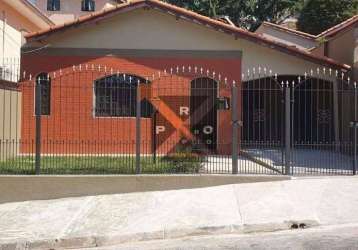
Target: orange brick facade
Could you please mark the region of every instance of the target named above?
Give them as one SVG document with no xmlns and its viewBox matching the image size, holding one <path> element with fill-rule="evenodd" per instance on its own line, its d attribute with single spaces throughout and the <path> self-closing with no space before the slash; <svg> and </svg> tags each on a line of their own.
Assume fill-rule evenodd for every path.
<svg viewBox="0 0 358 250">
<path fill-rule="evenodd" d="M 22 153 L 34 153 L 35 130 L 34 97 L 35 76 L 42 72 L 49 72 L 51 79 L 51 111 L 49 116 L 42 116 L 41 121 L 42 154 L 133 154 L 135 150 L 136 131 L 135 126 L 135 117 L 115 117 L 111 118 L 95 117 L 93 112 L 94 98 L 93 84 L 96 79 L 119 72 L 139 76 L 150 81 L 151 96 L 154 102 L 159 98 L 182 122 L 184 128 L 175 127 L 175 123 L 169 114 L 159 114 L 155 125 L 166 127 L 165 131 L 160 132 L 156 138 L 157 142 L 156 153 L 166 153 L 172 150 L 182 137 L 186 137 L 185 128 L 190 129 L 190 117 L 178 114 L 181 106 L 189 106 L 190 84 L 193 79 L 201 77 L 207 77 L 214 78 L 218 83 L 218 97 L 231 97 L 231 85 L 234 80 L 239 84 L 241 77 L 241 59 L 226 58 L 164 57 L 154 57 L 86 56 L 61 56 L 44 54 L 34 56 L 24 55 L 22 59 L 22 67 L 28 77 L 31 73 L 32 79 L 21 82 L 21 90 L 23 94 L 22 111 Z M 231 110 L 219 110 L 217 118 L 217 152 L 223 154 L 231 154 Z M 153 122 L 151 118 L 141 118 L 141 150 L 143 154 L 151 154 L 153 150 Z M 144 94 L 149 89 L 143 89 L 142 94 Z M 241 113 L 240 106 L 237 112 Z"/>
</svg>

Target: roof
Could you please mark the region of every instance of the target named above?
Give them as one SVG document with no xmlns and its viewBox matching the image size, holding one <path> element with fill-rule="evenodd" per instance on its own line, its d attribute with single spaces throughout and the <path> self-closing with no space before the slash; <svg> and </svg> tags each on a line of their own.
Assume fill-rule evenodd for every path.
<svg viewBox="0 0 358 250">
<path fill-rule="evenodd" d="M 329 58 L 310 54 L 310 53 L 304 50 L 295 48 L 276 41 L 271 40 L 254 33 L 248 31 L 199 14 L 158 0 L 132 0 L 132 1 L 122 4 L 85 16 L 83 16 L 73 21 L 61 25 L 57 25 L 41 31 L 30 34 L 26 36 L 28 42 L 40 40 L 58 32 L 79 26 L 84 24 L 95 23 L 104 19 L 109 18 L 116 14 L 126 12 L 143 7 L 154 8 L 168 13 L 174 15 L 178 18 L 185 19 L 189 21 L 233 35 L 237 38 L 245 39 L 252 42 L 292 55 L 296 56 L 315 63 L 328 66 L 334 68 L 349 70 L 350 66 L 337 62 Z"/>
<path fill-rule="evenodd" d="M 275 29 L 283 31 L 289 33 L 306 38 L 312 40 L 316 40 L 317 38 L 317 36 L 307 33 L 296 30 L 281 26 L 281 25 L 276 24 L 268 22 L 263 22 L 262 25 L 265 26 L 271 27 Z"/>
<path fill-rule="evenodd" d="M 21 2 L 23 2 L 28 8 L 32 9 L 34 13 L 35 13 L 43 20 L 48 24 L 50 25 L 54 25 L 54 23 L 50 20 L 48 16 L 45 15 L 42 11 L 27 0 L 21 0 Z"/>
<path fill-rule="evenodd" d="M 323 32 L 318 35 L 318 37 L 325 37 L 327 38 L 332 37 L 338 34 L 339 33 L 351 28 L 352 27 L 356 24 L 358 23 L 358 15 L 356 15 L 351 18 Z"/>
<path fill-rule="evenodd" d="M 26 18 L 39 27 L 43 28 L 55 25 L 54 24 L 44 13 L 42 13 L 40 9 L 39 9 L 28 1 L 26 0 L 3 0 L 4 2 L 20 13 Z"/>
<path fill-rule="evenodd" d="M 268 22 L 263 22 L 262 25 L 265 26 L 271 27 L 275 29 L 281 30 L 285 32 L 291 33 L 309 39 L 317 40 L 319 38 L 331 38 L 342 32 L 351 28 L 355 26 L 354 25 L 358 23 L 358 15 L 356 15 L 352 17 L 341 23 L 337 24 L 337 25 L 330 28 L 317 35 L 314 35 L 307 33 L 284 27 L 283 26 Z"/>
</svg>

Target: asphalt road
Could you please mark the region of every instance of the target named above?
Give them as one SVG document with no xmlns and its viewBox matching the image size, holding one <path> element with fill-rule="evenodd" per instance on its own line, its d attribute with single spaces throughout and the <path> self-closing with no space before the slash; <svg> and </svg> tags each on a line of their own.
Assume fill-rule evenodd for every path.
<svg viewBox="0 0 358 250">
<path fill-rule="evenodd" d="M 318 249 L 327 250 L 354 250 L 358 249 L 358 224 L 354 225 L 350 225 L 334 226 L 322 228 L 303 229 L 270 233 L 251 234 L 241 235 L 221 235 L 194 237 L 170 240 L 152 241 L 136 243 L 131 243 L 101 248 L 92 248 L 91 250 L 149 250 L 204 250 L 239 249 L 261 250 L 265 249 L 276 250 L 290 249 L 299 250 L 314 250 Z"/>
</svg>

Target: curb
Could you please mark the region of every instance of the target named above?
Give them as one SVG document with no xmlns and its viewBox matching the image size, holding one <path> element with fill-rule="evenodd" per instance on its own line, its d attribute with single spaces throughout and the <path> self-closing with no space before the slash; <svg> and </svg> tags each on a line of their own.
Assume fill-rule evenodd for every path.
<svg viewBox="0 0 358 250">
<path fill-rule="evenodd" d="M 34 176 L 6 176 L 0 175 L 0 189 L 3 193 L 0 197 L 0 204 L 15 202 L 57 199 L 73 197 L 93 196 L 102 195 L 119 194 L 141 192 L 163 191 L 189 189 L 215 187 L 224 185 L 265 182 L 286 181 L 290 180 L 291 176 L 273 175 L 236 175 L 228 174 L 224 175 L 218 174 L 199 174 L 195 175 L 102 175 L 95 176 L 91 175 L 55 176 L 48 175 Z"/>
<path fill-rule="evenodd" d="M 66 249 L 89 248 L 102 247 L 132 242 L 155 240 L 173 239 L 194 236 L 202 236 L 216 234 L 243 234 L 265 232 L 270 232 L 293 229 L 293 226 L 298 225 L 305 225 L 304 229 L 319 226 L 317 221 L 307 220 L 293 221 L 285 221 L 281 223 L 271 223 L 251 225 L 233 225 L 191 228 L 175 230 L 166 230 L 160 231 L 128 234 L 101 236 L 88 236 L 67 238 L 55 239 L 46 239 L 35 241 L 23 241 L 8 243 L 0 243 L 0 250 L 30 250 L 51 249 Z"/>
</svg>

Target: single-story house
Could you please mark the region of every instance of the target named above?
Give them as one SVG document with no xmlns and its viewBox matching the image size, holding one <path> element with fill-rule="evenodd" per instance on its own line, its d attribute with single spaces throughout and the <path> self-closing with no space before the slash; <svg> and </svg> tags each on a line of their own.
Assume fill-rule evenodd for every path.
<svg viewBox="0 0 358 250">
<path fill-rule="evenodd" d="M 282 91 L 279 85 L 309 74 L 314 78 L 334 82 L 335 73 L 320 75 L 315 72 L 348 72 L 351 67 L 334 59 L 312 53 L 234 26 L 157 0 L 135 0 L 56 26 L 28 35 L 27 42 L 22 49 L 22 68 L 27 73 L 21 85 L 23 96 L 22 115 L 22 153 L 32 153 L 35 134 L 35 94 L 34 87 L 38 84 L 42 85 L 41 113 L 42 119 L 41 136 L 48 143 L 41 148 L 44 153 L 79 154 L 101 153 L 106 154 L 131 153 L 135 151 L 136 128 L 135 119 L 138 97 L 141 105 L 141 152 L 167 152 L 174 149 L 177 143 L 183 139 L 188 141 L 197 139 L 210 150 L 220 153 L 230 153 L 232 140 L 245 138 L 244 132 L 251 129 L 258 132 L 259 137 L 245 135 L 247 140 L 263 140 L 269 138 L 259 135 L 266 132 L 265 114 L 281 103 Z M 231 130 L 232 108 L 230 102 L 233 84 L 238 86 L 238 115 L 244 125 L 238 138 L 233 138 Z M 337 123 L 326 125 L 332 105 L 332 84 L 327 87 L 329 97 L 324 97 L 328 106 L 316 112 L 317 132 L 329 125 L 329 136 L 333 127 L 337 128 Z M 262 88 L 256 86 L 254 94 L 247 94 L 251 91 L 247 81 L 273 80 Z M 281 110 L 277 109 L 274 114 L 278 124 L 283 119 Z M 265 108 L 259 100 L 248 104 L 250 98 L 266 98 Z M 274 140 L 278 141 L 281 134 L 276 131 Z M 250 109 L 253 114 L 245 115 L 245 109 Z M 197 110 L 202 114 L 199 120 L 195 114 Z M 266 89 L 265 95 L 259 95 Z M 276 96 L 274 101 L 269 96 Z"/>
</svg>

